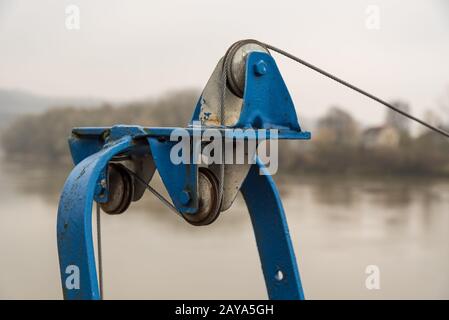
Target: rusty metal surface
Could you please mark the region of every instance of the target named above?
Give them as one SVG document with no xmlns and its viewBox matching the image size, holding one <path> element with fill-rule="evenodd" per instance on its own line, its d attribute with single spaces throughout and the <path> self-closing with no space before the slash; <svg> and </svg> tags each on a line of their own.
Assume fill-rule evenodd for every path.
<svg viewBox="0 0 449 320">
<path fill-rule="evenodd" d="M 200 108 L 200 112 L 199 119 L 202 125 L 210 127 L 217 127 L 221 126 L 220 117 L 220 103 L 222 86 L 221 82 L 222 64 L 224 59 L 220 59 L 205 87 L 203 91 L 199 102 Z M 238 121 L 242 107 L 243 100 L 235 95 L 226 87 L 225 104 L 226 106 L 224 116 L 224 126 L 234 126 Z"/>
</svg>

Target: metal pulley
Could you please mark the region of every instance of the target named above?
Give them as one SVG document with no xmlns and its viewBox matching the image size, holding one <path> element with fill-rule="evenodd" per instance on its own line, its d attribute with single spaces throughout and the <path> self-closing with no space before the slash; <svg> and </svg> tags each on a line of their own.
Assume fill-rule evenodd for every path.
<svg viewBox="0 0 449 320">
<path fill-rule="evenodd" d="M 198 211 L 194 214 L 190 215 L 190 214 L 183 215 L 184 219 L 189 223 L 193 225 L 198 226 L 208 225 L 215 221 L 218 217 L 220 212 L 220 206 L 221 202 L 219 188 L 219 184 L 217 179 L 214 174 L 210 170 L 203 168 L 199 168 L 198 179 L 198 190 L 199 200 Z"/>
<path fill-rule="evenodd" d="M 100 204 L 101 208 L 105 213 L 112 214 L 120 214 L 127 210 L 132 200 L 134 192 L 134 185 L 132 177 L 122 164 L 114 163 L 110 163 L 107 170 L 108 174 L 107 184 L 108 196 L 108 201 Z"/>
<path fill-rule="evenodd" d="M 244 40 L 235 43 L 229 48 L 224 57 L 224 64 L 226 69 L 227 75 L 227 85 L 233 94 L 240 98 L 243 98 L 245 83 L 246 59 L 249 53 L 254 52 L 263 52 L 269 55 L 269 52 L 262 44 L 257 41 L 253 40 Z"/>
<path fill-rule="evenodd" d="M 123 164 L 117 163 L 110 163 L 108 166 L 108 179 L 107 184 L 108 200 L 100 204 L 101 209 L 106 213 L 111 215 L 120 214 L 126 211 L 129 207 L 133 199 L 134 193 L 135 178 Z M 190 215 L 182 215 L 185 220 L 189 223 L 196 226 L 208 225 L 218 218 L 220 210 L 219 185 L 217 179 L 210 169 L 203 168 L 199 168 L 198 177 L 198 199 L 199 203 L 197 213 Z"/>
</svg>

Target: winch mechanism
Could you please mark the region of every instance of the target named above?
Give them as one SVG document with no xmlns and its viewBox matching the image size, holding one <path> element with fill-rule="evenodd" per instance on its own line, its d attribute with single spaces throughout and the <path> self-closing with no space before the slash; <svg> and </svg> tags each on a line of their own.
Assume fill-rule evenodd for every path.
<svg viewBox="0 0 449 320">
<path fill-rule="evenodd" d="M 75 166 L 65 184 L 60 200 L 57 225 L 59 258 L 64 297 L 68 299 L 101 299 L 101 294 L 96 267 L 91 225 L 92 203 L 97 202 L 103 212 L 116 215 L 124 213 L 134 201 L 138 201 L 147 189 L 193 226 L 204 226 L 215 222 L 220 213 L 229 209 L 239 192 L 243 194 L 252 221 L 269 297 L 275 299 L 303 299 L 303 294 L 286 221 L 278 192 L 263 163 L 257 157 L 255 148 L 248 148 L 251 140 L 257 145 L 269 138 L 261 134 L 261 129 L 275 131 L 269 139 L 310 139 L 310 133 L 301 130 L 291 98 L 274 60 L 265 46 L 255 40 L 245 40 L 233 44 L 216 66 L 197 103 L 190 124 L 185 128 L 118 125 L 111 127 L 73 128 L 69 144 Z M 186 162 L 176 163 L 171 158 L 171 151 L 180 143 L 179 139 L 173 139 L 173 134 L 181 128 L 186 134 L 186 144 L 192 149 Z M 215 139 L 221 139 L 221 149 L 216 150 L 219 161 L 197 161 Z M 243 146 L 247 161 L 240 163 L 226 161 L 227 149 L 235 152 L 238 146 Z M 170 198 L 166 199 L 149 184 L 157 169 Z M 67 282 L 74 265 L 79 271 L 80 287 L 67 286 Z M 216 130 L 213 139 L 206 134 L 209 129 Z"/>
<path fill-rule="evenodd" d="M 108 214 L 122 214 L 148 190 L 177 214 L 193 226 L 205 226 L 216 221 L 220 213 L 229 209 L 240 191 L 243 196 L 250 214 L 269 298 L 275 299 L 303 299 L 304 297 L 288 228 L 278 191 L 266 167 L 258 157 L 254 148 L 249 148 L 251 142 L 259 145 L 268 138 L 261 135 L 261 129 L 269 130 L 271 139 L 289 139 L 310 140 L 310 133 L 301 129 L 292 100 L 269 49 L 278 52 L 448 137 L 448 133 L 411 116 L 388 103 L 276 47 L 253 40 L 243 40 L 232 45 L 216 66 L 202 93 L 194 110 L 190 124 L 185 128 L 118 125 L 111 127 L 74 128 L 69 143 L 71 153 L 75 166 L 66 181 L 60 200 L 57 225 L 57 237 L 61 277 L 64 297 L 68 299 L 101 299 L 101 259 L 100 264 L 100 282 L 98 281 L 92 236 L 92 205 L 94 201 Z M 180 130 L 185 134 L 180 139 L 192 150 L 183 162 L 173 161 L 172 151 L 179 147 L 179 138 L 172 138 Z M 234 153 L 239 146 L 244 146 L 248 161 L 239 163 L 226 161 L 229 149 Z M 149 184 L 157 169 L 170 198 L 166 199 Z M 212 142 L 221 141 L 221 148 L 208 155 L 221 161 L 200 161 Z M 75 275 L 79 277 L 79 286 L 69 284 Z M 214 130 L 213 139 L 207 134 L 210 129 Z"/>
</svg>

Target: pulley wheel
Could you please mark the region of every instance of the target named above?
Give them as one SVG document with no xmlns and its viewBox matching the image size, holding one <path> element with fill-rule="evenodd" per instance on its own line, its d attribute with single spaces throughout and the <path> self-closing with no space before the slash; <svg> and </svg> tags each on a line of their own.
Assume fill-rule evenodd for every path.
<svg viewBox="0 0 449 320">
<path fill-rule="evenodd" d="M 114 163 L 110 163 L 108 167 L 108 201 L 100 204 L 103 211 L 109 214 L 120 214 L 124 212 L 129 206 L 132 200 L 134 191 L 134 184 L 132 178 L 126 169 L 120 164 Z"/>
<path fill-rule="evenodd" d="M 235 43 L 230 47 L 226 53 L 224 58 L 227 75 L 227 85 L 231 92 L 237 96 L 243 98 L 245 83 L 246 61 L 247 55 L 251 52 L 264 52 L 269 54 L 269 51 L 261 44 L 255 40 L 243 40 Z"/>
<path fill-rule="evenodd" d="M 205 168 L 199 168 L 198 179 L 198 197 L 199 205 L 198 212 L 194 214 L 184 214 L 183 216 L 186 221 L 191 224 L 197 226 L 201 226 L 210 224 L 216 220 L 219 215 L 220 209 L 221 199 L 219 199 L 219 184 L 217 179 L 211 171 Z"/>
</svg>

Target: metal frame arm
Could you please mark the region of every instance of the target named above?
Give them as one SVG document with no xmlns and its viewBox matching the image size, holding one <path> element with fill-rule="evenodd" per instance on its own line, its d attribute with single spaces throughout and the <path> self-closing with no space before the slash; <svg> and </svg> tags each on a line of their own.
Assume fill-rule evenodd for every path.
<svg viewBox="0 0 449 320">
<path fill-rule="evenodd" d="M 244 198 L 251 218 L 263 271 L 268 295 L 270 299 L 281 300 L 304 300 L 304 295 L 294 252 L 290 237 L 287 223 L 278 190 L 272 178 L 258 158 L 257 164 L 253 164 L 241 189 Z"/>
<path fill-rule="evenodd" d="M 73 169 L 64 186 L 59 205 L 57 223 L 57 237 L 61 279 L 62 281 L 64 299 L 101 299 L 98 284 L 92 233 L 92 204 L 98 188 L 98 181 L 103 171 L 112 157 L 131 148 L 133 144 L 131 136 L 126 136 L 106 146 L 100 151 L 88 157 L 82 161 Z"/>
</svg>

